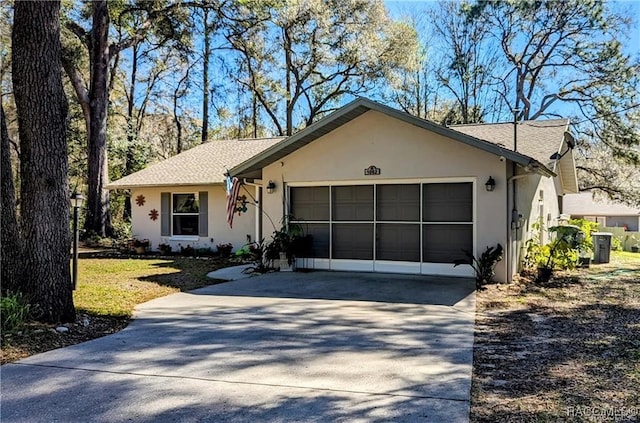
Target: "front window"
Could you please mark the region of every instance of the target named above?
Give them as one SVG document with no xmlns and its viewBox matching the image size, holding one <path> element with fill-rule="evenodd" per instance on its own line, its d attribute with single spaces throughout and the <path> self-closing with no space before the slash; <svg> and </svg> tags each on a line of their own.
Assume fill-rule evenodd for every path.
<svg viewBox="0 0 640 423">
<path fill-rule="evenodd" d="M 198 193 L 181 193 L 172 195 L 172 213 L 173 235 L 198 235 L 199 231 L 198 227 L 199 219 L 199 200 Z"/>
</svg>

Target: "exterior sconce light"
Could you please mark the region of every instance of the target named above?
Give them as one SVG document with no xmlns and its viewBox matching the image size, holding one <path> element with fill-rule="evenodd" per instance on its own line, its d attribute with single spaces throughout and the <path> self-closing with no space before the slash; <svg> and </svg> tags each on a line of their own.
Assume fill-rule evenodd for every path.
<svg viewBox="0 0 640 423">
<path fill-rule="evenodd" d="M 269 181 L 266 187 L 267 191 L 267 193 L 271 194 L 275 191 L 276 185 L 274 181 L 270 180 Z"/>
<path fill-rule="evenodd" d="M 485 184 L 486 191 L 490 192 L 494 191 L 496 185 L 496 181 L 490 176 L 486 183 Z"/>
</svg>

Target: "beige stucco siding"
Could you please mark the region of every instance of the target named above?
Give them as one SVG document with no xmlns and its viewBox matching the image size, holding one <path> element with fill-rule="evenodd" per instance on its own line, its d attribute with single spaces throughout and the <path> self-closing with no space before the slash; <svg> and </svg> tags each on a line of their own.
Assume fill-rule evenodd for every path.
<svg viewBox="0 0 640 423">
<path fill-rule="evenodd" d="M 276 193 L 264 195 L 264 210 L 276 223 L 283 217 L 283 183 L 333 184 L 375 182 L 421 182 L 475 181 L 475 245 L 479 253 L 489 245 L 500 243 L 505 247 L 507 240 L 506 171 L 505 164 L 496 156 L 374 111 L 370 111 L 263 169 L 263 182 L 274 180 L 277 185 Z M 381 169 L 381 174 L 376 176 L 364 176 L 364 169 L 373 164 Z M 494 192 L 486 192 L 484 185 L 489 176 L 493 176 L 497 184 Z M 506 263 L 500 263 L 497 269 L 497 279 L 506 280 Z M 265 235 L 270 233 L 270 223 L 264 219 Z"/>
<path fill-rule="evenodd" d="M 526 245 L 525 241 L 534 235 L 534 230 L 533 225 L 537 222 L 542 222 L 545 229 L 549 227 L 558 225 L 558 219 L 560 212 L 557 199 L 558 193 L 558 185 L 553 178 L 545 177 L 535 174 L 530 174 L 527 177 L 517 180 L 518 198 L 518 209 L 523 219 L 521 229 L 518 235 L 520 264 L 526 253 Z M 549 242 L 548 234 L 544 229 L 540 234 L 542 235 L 541 240 L 544 243 Z"/>
<path fill-rule="evenodd" d="M 174 251 L 179 251 L 178 244 L 183 246 L 190 245 L 195 248 L 205 248 L 209 247 L 216 252 L 216 244 L 232 242 L 235 251 L 246 243 L 247 235 L 254 239 L 255 225 L 255 207 L 249 205 L 247 212 L 240 215 L 235 214 L 233 229 L 230 228 L 226 221 L 226 193 L 223 185 L 211 185 L 209 186 L 161 187 L 154 187 L 133 189 L 131 193 L 132 197 L 132 217 L 133 237 L 141 239 L 150 239 L 152 250 L 157 250 L 159 243 L 167 243 L 172 245 Z M 161 236 L 161 219 L 151 220 L 149 214 L 153 208 L 160 213 L 161 207 L 161 192 L 180 193 L 208 191 L 208 236 L 192 238 Z M 134 200 L 140 195 L 144 195 L 146 201 L 143 206 L 138 206 Z M 253 195 L 254 187 L 247 187 Z M 242 190 L 240 195 L 247 194 Z"/>
</svg>

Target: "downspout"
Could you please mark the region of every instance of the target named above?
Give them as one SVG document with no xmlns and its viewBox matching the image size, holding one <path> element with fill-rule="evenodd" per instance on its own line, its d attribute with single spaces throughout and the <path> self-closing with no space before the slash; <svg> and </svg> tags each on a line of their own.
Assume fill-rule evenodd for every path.
<svg viewBox="0 0 640 423">
<path fill-rule="evenodd" d="M 511 239 L 510 242 L 510 248 L 508 254 L 508 264 L 509 268 L 507 277 L 509 282 L 512 281 L 514 270 L 517 271 L 517 262 L 514 267 L 513 263 L 517 260 L 518 251 L 517 240 L 517 232 L 519 224 L 519 214 L 517 208 L 517 185 L 515 179 L 516 178 L 517 166 L 515 162 L 512 162 L 512 174 L 511 178 L 512 184 L 512 204 L 510 230 Z M 517 124 L 519 109 L 514 107 L 513 112 L 514 118 L 513 125 L 514 152 L 518 153 L 517 142 Z"/>
</svg>

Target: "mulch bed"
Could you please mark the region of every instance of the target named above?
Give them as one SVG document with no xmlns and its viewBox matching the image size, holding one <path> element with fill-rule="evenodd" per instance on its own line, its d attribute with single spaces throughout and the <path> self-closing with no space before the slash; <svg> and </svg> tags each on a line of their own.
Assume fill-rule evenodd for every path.
<svg viewBox="0 0 640 423">
<path fill-rule="evenodd" d="M 75 323 L 60 325 L 54 325 L 38 323 L 28 323 L 19 331 L 15 333 L 2 334 L 2 347 L 0 359 L 0 364 L 11 362 L 39 353 L 80 343 L 117 332 L 125 328 L 131 319 L 114 317 L 96 316 L 85 314 L 79 314 Z"/>
<path fill-rule="evenodd" d="M 471 422 L 638 421 L 640 412 L 640 268 L 622 269 L 611 266 L 603 272 L 582 270 L 560 274 L 545 285 L 536 284 L 530 275 L 511 285 L 493 285 L 477 294 L 477 306 L 471 412 Z"/>
</svg>

